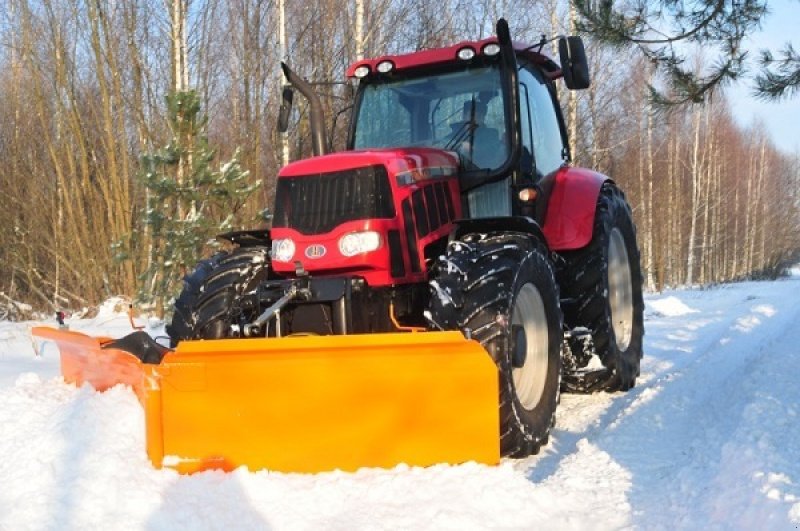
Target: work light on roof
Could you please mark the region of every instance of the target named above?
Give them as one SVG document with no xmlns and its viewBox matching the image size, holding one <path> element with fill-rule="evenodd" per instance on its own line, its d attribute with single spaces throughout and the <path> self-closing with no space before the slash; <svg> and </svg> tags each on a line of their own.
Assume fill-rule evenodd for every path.
<svg viewBox="0 0 800 531">
<path fill-rule="evenodd" d="M 393 70 L 394 66 L 393 62 L 389 60 L 384 60 L 377 64 L 376 68 L 378 72 L 385 74 L 390 72 Z"/>
<path fill-rule="evenodd" d="M 500 48 L 499 44 L 495 43 L 489 43 L 484 46 L 482 50 L 482 54 L 489 56 L 495 56 L 500 52 Z"/>
<path fill-rule="evenodd" d="M 368 75 L 370 71 L 369 66 L 366 65 L 362 65 L 357 67 L 354 71 L 354 73 L 355 77 L 359 78 L 363 78 Z"/>
<path fill-rule="evenodd" d="M 458 58 L 465 61 L 470 60 L 475 57 L 476 54 L 474 49 L 470 47 L 465 47 L 458 50 L 457 55 Z"/>
</svg>

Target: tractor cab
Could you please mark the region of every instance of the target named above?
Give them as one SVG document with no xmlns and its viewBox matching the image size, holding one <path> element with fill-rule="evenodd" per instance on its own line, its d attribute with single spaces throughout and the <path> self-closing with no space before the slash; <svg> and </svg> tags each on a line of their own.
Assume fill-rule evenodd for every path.
<svg viewBox="0 0 800 531">
<path fill-rule="evenodd" d="M 448 47 L 398 56 L 387 56 L 355 63 L 348 69 L 347 76 L 360 80 L 349 140 L 348 149 L 370 149 L 401 146 L 424 146 L 453 152 L 458 155 L 460 188 L 465 195 L 466 218 L 482 218 L 517 215 L 538 216 L 511 191 L 531 187 L 569 161 L 567 137 L 553 82 L 562 76 L 571 90 L 589 86 L 588 69 L 581 40 L 576 37 L 560 38 L 559 47 L 563 68 L 541 53 L 545 40 L 533 46 L 509 40 L 501 31 L 497 36 L 478 41 L 465 41 Z"/>
<path fill-rule="evenodd" d="M 504 165 L 510 154 L 509 115 L 511 105 L 502 86 L 500 65 L 488 56 L 484 61 L 466 65 L 457 63 L 433 72 L 415 69 L 391 76 L 394 64 L 389 58 L 380 62 L 387 74 L 370 75 L 369 67 L 363 64 L 351 69 L 361 80 L 351 132 L 349 149 L 375 149 L 395 147 L 429 147 L 457 153 L 461 172 L 493 173 Z"/>
</svg>

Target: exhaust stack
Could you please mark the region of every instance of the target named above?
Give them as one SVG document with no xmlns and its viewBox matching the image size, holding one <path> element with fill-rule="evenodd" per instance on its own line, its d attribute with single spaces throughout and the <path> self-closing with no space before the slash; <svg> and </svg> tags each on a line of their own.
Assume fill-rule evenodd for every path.
<svg viewBox="0 0 800 531">
<path fill-rule="evenodd" d="M 309 102 L 310 106 L 310 121 L 312 137 L 312 145 L 314 156 L 324 155 L 326 151 L 327 142 L 326 138 L 324 112 L 319 97 L 313 90 L 310 84 L 291 70 L 286 63 L 281 62 L 281 67 L 288 82 L 303 94 Z"/>
</svg>

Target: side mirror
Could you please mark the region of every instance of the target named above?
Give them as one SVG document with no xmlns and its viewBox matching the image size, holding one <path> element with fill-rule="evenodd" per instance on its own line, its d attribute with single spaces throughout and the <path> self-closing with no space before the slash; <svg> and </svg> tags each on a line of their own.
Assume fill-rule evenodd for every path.
<svg viewBox="0 0 800 531">
<path fill-rule="evenodd" d="M 287 86 L 283 88 L 282 95 L 282 99 L 279 112 L 277 128 L 279 133 L 284 133 L 288 130 L 289 120 L 292 108 L 293 96 L 293 90 Z"/>
<path fill-rule="evenodd" d="M 559 38 L 559 54 L 564 81 L 568 89 L 573 90 L 587 89 L 590 85 L 590 78 L 588 64 L 583 43 L 581 38 L 577 36 L 570 36 Z"/>
</svg>

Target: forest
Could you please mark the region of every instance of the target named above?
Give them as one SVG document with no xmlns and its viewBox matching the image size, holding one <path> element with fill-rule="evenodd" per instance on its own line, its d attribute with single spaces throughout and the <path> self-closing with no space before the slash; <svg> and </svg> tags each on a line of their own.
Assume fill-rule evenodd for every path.
<svg viewBox="0 0 800 531">
<path fill-rule="evenodd" d="M 33 311 L 77 310 L 118 294 L 141 304 L 173 295 L 196 261 L 212 253 L 214 230 L 267 227 L 277 172 L 286 162 L 311 155 L 311 139 L 305 102 L 297 100 L 287 136 L 276 131 L 282 84 L 281 59 L 316 86 L 324 105 L 333 150 L 343 150 L 354 85 L 345 79 L 345 68 L 358 58 L 413 51 L 488 37 L 499 17 L 508 19 L 514 39 L 534 43 L 546 36 L 575 32 L 575 13 L 564 0 L 513 3 L 481 0 L 314 0 L 124 0 L 3 0 L 0 24 L 0 318 L 25 318 Z M 664 109 L 652 102 L 650 86 L 659 84 L 658 72 L 634 49 L 611 48 L 584 35 L 593 83 L 589 90 L 560 92 L 574 163 L 609 175 L 624 189 L 634 211 L 647 290 L 777 276 L 800 258 L 800 153 L 784 153 L 774 146 L 763 122 L 744 128 L 737 124 L 723 88 L 707 94 L 703 101 Z M 188 252 L 172 253 L 170 244 L 189 234 Z M 692 59 L 699 72 L 712 60 L 698 49 Z"/>
</svg>

